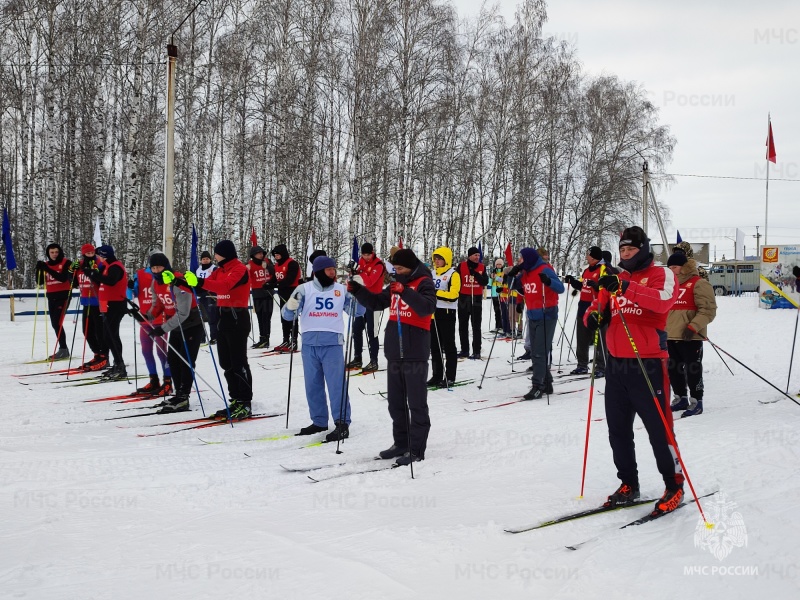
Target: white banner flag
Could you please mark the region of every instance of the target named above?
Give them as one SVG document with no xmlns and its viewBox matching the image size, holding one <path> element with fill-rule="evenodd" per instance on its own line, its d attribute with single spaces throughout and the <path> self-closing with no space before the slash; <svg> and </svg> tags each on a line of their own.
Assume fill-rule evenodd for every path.
<svg viewBox="0 0 800 600">
<path fill-rule="evenodd" d="M 100 230 L 100 224 L 99 217 L 97 217 L 94 231 L 93 240 L 95 247 L 96 248 L 102 245 L 101 235 Z"/>
<path fill-rule="evenodd" d="M 313 271 L 312 267 L 312 263 L 308 259 L 314 251 L 313 242 L 313 234 L 310 233 L 309 236 L 306 255 L 307 259 L 306 278 L 310 278 Z"/>
<path fill-rule="evenodd" d="M 745 260 L 745 250 L 744 246 L 745 242 L 745 233 L 737 228 L 736 231 L 735 254 L 735 260 Z"/>
</svg>

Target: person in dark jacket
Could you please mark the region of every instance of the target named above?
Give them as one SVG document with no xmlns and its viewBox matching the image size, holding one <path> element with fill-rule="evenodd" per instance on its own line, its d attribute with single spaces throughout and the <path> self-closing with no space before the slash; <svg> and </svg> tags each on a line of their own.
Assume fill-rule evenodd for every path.
<svg viewBox="0 0 800 600">
<path fill-rule="evenodd" d="M 301 281 L 301 271 L 298 263 L 289 256 L 288 250 L 285 244 L 279 244 L 272 249 L 271 255 L 274 259 L 275 278 L 277 286 L 277 293 L 280 299 L 282 307 L 289 298 Z M 288 321 L 281 316 L 281 321 L 283 337 L 282 343 L 272 349 L 277 352 L 292 352 L 297 350 L 297 327 L 296 322 Z"/>
<path fill-rule="evenodd" d="M 116 258 L 113 246 L 109 245 L 102 245 L 96 249 L 95 253 L 103 262 L 99 264 L 89 265 L 87 274 L 92 281 L 99 284 L 98 296 L 106 343 L 114 359 L 114 364 L 103 376 L 110 380 L 116 380 L 127 379 L 127 372 L 123 357 L 123 347 L 119 333 L 121 320 L 128 313 L 127 304 L 127 273 L 123 263 Z"/>
<path fill-rule="evenodd" d="M 82 308 L 82 328 L 86 342 L 94 355 L 92 359 L 83 364 L 82 369 L 90 371 L 96 371 L 106 368 L 108 361 L 108 350 L 103 333 L 103 324 L 101 315 L 99 311 L 99 302 L 98 298 L 99 286 L 90 280 L 85 271 L 95 262 L 95 249 L 93 245 L 88 243 L 81 246 L 81 258 L 74 261 L 69 268 L 75 279 L 74 287 L 78 287 L 80 291 L 80 300 Z"/>
<path fill-rule="evenodd" d="M 569 375 L 584 375 L 589 373 L 589 347 L 593 345 L 595 335 L 582 323 L 585 312 L 597 296 L 599 278 L 606 274 L 606 263 L 604 262 L 601 248 L 597 246 L 591 246 L 586 255 L 587 267 L 580 278 L 566 275 L 563 282 L 580 291 L 577 313 L 576 326 L 576 348 L 577 366 Z M 604 378 L 605 364 L 605 357 L 598 338 L 598 345 L 595 349 L 596 354 L 595 363 L 595 378 Z M 599 330 L 604 339 L 607 326 L 605 323 Z"/>
<path fill-rule="evenodd" d="M 424 459 L 430 425 L 426 384 L 431 343 L 430 336 L 431 319 L 436 307 L 436 292 L 430 272 L 410 249 L 400 249 L 393 255 L 392 263 L 395 268 L 395 281 L 379 293 L 372 293 L 363 285 L 363 281 L 357 276 L 348 282 L 348 289 L 362 305 L 373 310 L 383 310 L 389 307 L 389 323 L 385 330 L 384 353 L 387 360 L 388 406 L 393 425 L 393 446 L 379 453 L 382 459 L 397 458 L 397 464 L 404 465 Z"/>
<path fill-rule="evenodd" d="M 47 260 L 36 262 L 37 282 L 44 280 L 49 315 L 52 327 L 56 334 L 58 341 L 58 350 L 52 355 L 48 357 L 50 361 L 68 358 L 69 354 L 63 324 L 69 302 L 73 276 L 69 270 L 70 262 L 65 256 L 60 245 L 54 243 L 47 246 L 46 250 Z"/>
<path fill-rule="evenodd" d="M 269 341 L 274 303 L 273 296 L 273 290 L 275 286 L 275 269 L 271 261 L 267 259 L 265 250 L 259 246 L 255 246 L 250 251 L 250 260 L 247 265 L 249 273 L 254 312 L 257 318 L 259 330 L 259 339 L 251 348 L 264 349 L 269 348 Z"/>
<path fill-rule="evenodd" d="M 216 295 L 220 316 L 217 347 L 220 367 L 223 371 L 228 385 L 230 418 L 234 420 L 248 419 L 252 414 L 252 376 L 247 357 L 247 345 L 251 324 L 247 314 L 250 288 L 248 269 L 239 259 L 235 246 L 231 240 L 220 240 L 213 249 L 218 267 L 206 279 L 200 279 L 190 272 L 174 280 L 174 284 L 185 288 L 194 287 L 198 290 L 204 289 Z M 216 419 L 227 419 L 228 412 L 224 407 L 212 416 Z"/>
<path fill-rule="evenodd" d="M 485 266 L 480 262 L 480 252 L 478 248 L 472 247 L 467 250 L 467 260 L 462 262 L 458 267 L 458 271 L 461 281 L 458 304 L 459 335 L 460 339 L 461 351 L 457 356 L 461 358 L 480 359 L 482 335 L 481 329 L 483 304 L 483 291 L 489 281 Z M 469 328 L 472 324 L 472 355 L 469 351 Z"/>
</svg>

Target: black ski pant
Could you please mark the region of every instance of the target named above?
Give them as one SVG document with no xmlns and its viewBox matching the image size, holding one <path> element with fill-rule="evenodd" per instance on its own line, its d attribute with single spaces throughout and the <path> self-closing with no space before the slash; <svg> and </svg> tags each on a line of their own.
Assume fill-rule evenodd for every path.
<svg viewBox="0 0 800 600">
<path fill-rule="evenodd" d="M 198 303 L 202 318 L 208 323 L 210 339 L 216 341 L 218 336 L 218 329 L 219 313 L 215 298 L 208 294 L 198 297 L 199 303 Z"/>
<path fill-rule="evenodd" d="M 702 357 L 703 359 L 703 340 L 697 340 L 683 341 L 679 340 L 668 340 L 668 347 L 669 356 L 668 371 L 672 391 L 679 397 L 689 396 L 697 400 L 702 400 L 704 390 Z"/>
<path fill-rule="evenodd" d="M 576 335 L 576 347 L 575 351 L 578 367 L 589 368 L 589 347 L 594 345 L 594 332 L 588 329 L 584 324 L 584 315 L 590 303 L 579 302 L 575 331 Z M 607 324 L 600 327 L 600 337 L 596 351 L 596 369 L 605 369 L 606 359 L 605 351 L 606 345 L 605 339 L 607 328 Z"/>
<path fill-rule="evenodd" d="M 64 331 L 63 324 L 66 314 L 66 312 L 70 297 L 69 291 L 47 293 L 48 308 L 49 316 L 52 328 L 58 337 L 58 345 L 60 349 L 67 349 L 66 335 Z"/>
<path fill-rule="evenodd" d="M 363 350 L 363 334 L 366 329 L 368 348 L 371 362 L 377 363 L 379 347 L 379 341 L 375 331 L 374 316 L 376 312 L 370 309 L 366 309 L 366 313 L 362 316 L 356 317 L 353 323 L 353 332 L 354 358 L 361 358 Z"/>
<path fill-rule="evenodd" d="M 648 377 L 657 395 L 658 405 L 661 409 L 661 415 L 636 358 L 617 358 L 609 355 L 605 377 L 605 409 L 609 432 L 609 439 L 618 476 L 621 481 L 637 488 L 639 481 L 635 450 L 633 425 L 635 416 L 639 416 L 647 431 L 657 467 L 668 490 L 682 488 L 684 477 L 677 458 L 676 449 L 669 443 L 662 415 L 674 437 L 673 423 L 668 391 L 667 359 L 653 358 L 642 359 Z"/>
<path fill-rule="evenodd" d="M 455 337 L 456 333 L 456 309 L 436 308 L 435 317 L 431 323 L 431 350 L 432 378 L 437 381 L 445 379 L 455 381 L 458 363 Z M 443 355 L 446 366 L 443 362 Z"/>
<path fill-rule="evenodd" d="M 220 368 L 224 371 L 230 399 L 246 404 L 250 403 L 252 399 L 252 377 L 247 357 L 248 339 L 250 331 L 250 321 L 247 308 L 241 308 L 219 307 L 220 318 L 217 344 Z"/>
<path fill-rule="evenodd" d="M 273 313 L 274 301 L 271 295 L 264 297 L 253 297 L 253 303 L 254 311 L 257 318 L 259 331 L 259 342 L 264 341 L 268 342 L 271 331 L 271 321 Z"/>
<path fill-rule="evenodd" d="M 176 395 L 190 395 L 194 378 L 192 371 L 195 365 L 200 346 L 205 337 L 202 323 L 183 330 L 183 336 L 180 328 L 170 331 L 169 338 L 168 361 L 173 384 Z M 187 365 L 185 359 L 191 366 Z"/>
<path fill-rule="evenodd" d="M 120 336 L 120 326 L 122 318 L 127 314 L 126 301 L 108 301 L 107 312 L 103 314 L 103 327 L 106 346 L 109 348 L 114 360 L 114 366 L 124 367 L 123 348 Z"/>
<path fill-rule="evenodd" d="M 281 320 L 283 343 L 288 343 L 291 341 L 296 347 L 297 343 L 298 331 L 296 320 L 287 320 L 283 318 L 281 310 Z M 280 302 L 280 306 L 282 307 L 291 295 L 295 288 L 291 288 L 293 289 L 278 295 Z"/>
<path fill-rule="evenodd" d="M 103 334 L 103 321 L 98 306 L 85 305 L 82 310 L 82 327 L 86 341 L 91 351 L 95 354 L 107 355 L 109 350 Z"/>
<path fill-rule="evenodd" d="M 462 352 L 468 352 L 470 347 L 469 340 L 469 326 L 472 325 L 472 354 L 480 356 L 482 336 L 481 332 L 482 314 L 482 296 L 459 295 L 458 304 L 458 313 L 460 344 Z"/>
<path fill-rule="evenodd" d="M 399 448 L 409 448 L 415 454 L 424 458 L 430 426 L 430 420 L 427 399 L 427 385 L 428 361 L 387 360 L 388 409 L 393 422 L 393 442 Z M 406 401 L 410 412 L 410 418 L 406 408 Z M 410 431 L 408 425 L 410 421 Z"/>
<path fill-rule="evenodd" d="M 495 329 L 502 329 L 503 323 L 501 312 L 500 301 L 499 295 L 492 298 L 492 302 L 494 311 L 495 325 Z"/>
</svg>

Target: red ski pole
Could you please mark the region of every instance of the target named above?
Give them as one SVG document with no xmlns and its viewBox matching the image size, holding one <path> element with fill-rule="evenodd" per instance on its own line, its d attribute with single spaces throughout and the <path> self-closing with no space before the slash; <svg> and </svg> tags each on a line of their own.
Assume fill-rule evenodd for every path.
<svg viewBox="0 0 800 600">
<path fill-rule="evenodd" d="M 702 518 L 705 523 L 707 528 L 712 528 L 713 524 L 708 521 L 705 515 L 685 465 L 671 428 L 668 424 L 660 402 L 656 393 L 648 376 L 643 362 L 629 328 L 626 320 L 616 298 L 616 294 L 610 294 L 611 302 L 619 315 L 627 337 L 636 356 L 639 365 L 665 429 L 668 440 L 675 452 L 675 454 L 688 483 Z"/>
</svg>

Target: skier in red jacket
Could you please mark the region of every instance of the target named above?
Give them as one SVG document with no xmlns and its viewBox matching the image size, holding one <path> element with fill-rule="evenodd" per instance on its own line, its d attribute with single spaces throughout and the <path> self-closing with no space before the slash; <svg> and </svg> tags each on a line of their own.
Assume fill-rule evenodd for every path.
<svg viewBox="0 0 800 600">
<path fill-rule="evenodd" d="M 622 271 L 617 275 L 605 275 L 599 279 L 600 293 L 586 312 L 584 323 L 592 331 L 607 322 L 608 361 L 606 367 L 605 408 L 609 432 L 609 439 L 618 476 L 622 483 L 608 499 L 607 504 L 612 506 L 628 504 L 639 497 L 639 480 L 635 453 L 633 424 L 635 416 L 639 415 L 648 433 L 657 465 L 667 489 L 655 506 L 654 512 L 665 513 L 676 509 L 683 500 L 683 474 L 677 459 L 677 449 L 670 444 L 670 437 L 674 440 L 672 417 L 669 401 L 668 359 L 666 327 L 667 316 L 677 298 L 679 290 L 675 276 L 667 267 L 655 266 L 646 233 L 639 226 L 625 229 L 619 242 Z M 645 378 L 637 358 L 637 351 L 646 372 Z M 657 406 L 648 384 L 648 379 L 657 397 Z M 668 437 L 665 422 L 672 435 Z"/>
</svg>

